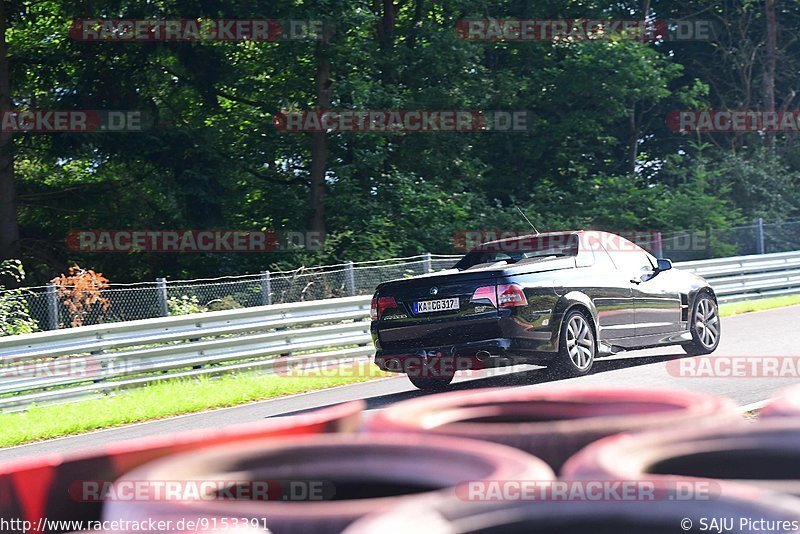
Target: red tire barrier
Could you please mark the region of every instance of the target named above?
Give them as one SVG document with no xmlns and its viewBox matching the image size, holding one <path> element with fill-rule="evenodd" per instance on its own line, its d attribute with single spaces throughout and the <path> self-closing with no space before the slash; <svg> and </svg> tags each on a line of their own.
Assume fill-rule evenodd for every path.
<svg viewBox="0 0 800 534">
<path fill-rule="evenodd" d="M 377 413 L 367 424 L 368 432 L 420 432 L 488 440 L 516 447 L 542 458 L 556 471 L 573 454 L 588 444 L 603 437 L 623 432 L 660 428 L 670 428 L 682 424 L 695 426 L 721 422 L 742 422 L 734 403 L 728 399 L 684 391 L 610 389 L 584 390 L 550 390 L 542 388 L 500 388 L 468 392 L 457 392 L 426 396 L 397 403 Z"/>
<path fill-rule="evenodd" d="M 794 386 L 779 392 L 777 397 L 767 404 L 759 413 L 759 418 L 786 417 L 800 417 L 800 386 Z"/>
<path fill-rule="evenodd" d="M 362 400 L 294 416 L 272 418 L 259 423 L 238 425 L 220 429 L 202 430 L 114 443 L 89 453 L 66 455 L 51 455 L 41 458 L 0 464 L 0 517 L 12 517 L 30 521 L 36 526 L 42 516 L 52 520 L 97 520 L 101 514 L 101 503 L 76 499 L 73 488 L 76 482 L 88 480 L 112 482 L 131 469 L 165 456 L 214 445 L 229 444 L 272 436 L 284 436 L 338 432 L 353 432 L 359 428 L 361 413 L 365 405 Z M 45 534 L 32 530 L 29 534 Z"/>
<path fill-rule="evenodd" d="M 604 439 L 585 448 L 567 461 L 562 472 L 565 478 L 584 479 L 651 480 L 670 479 L 715 479 L 724 484 L 742 483 L 767 490 L 800 496 L 800 420 L 789 418 L 775 418 L 744 425 L 615 436 Z"/>
<path fill-rule="evenodd" d="M 800 524 L 800 500 L 784 495 L 759 492 L 748 495 L 726 495 L 713 500 L 684 500 L 679 493 L 671 489 L 656 486 L 653 494 L 654 500 L 646 502 L 617 502 L 581 500 L 534 502 L 465 503 L 451 498 L 432 503 L 420 500 L 381 514 L 374 514 L 357 521 L 345 530 L 343 534 L 363 534 L 415 532 L 429 534 L 465 534 L 469 533 L 536 534 L 572 533 L 610 534 L 631 533 L 654 534 L 675 534 L 681 532 L 718 532 L 750 534 L 769 527 L 771 532 L 789 533 Z"/>
<path fill-rule="evenodd" d="M 110 520 L 176 519 L 200 515 L 265 518 L 267 528 L 276 533 L 338 533 L 351 522 L 371 512 L 396 506 L 419 495 L 432 499 L 453 494 L 455 486 L 465 480 L 522 479 L 550 481 L 554 476 L 552 470 L 541 460 L 515 449 L 491 443 L 432 436 L 392 435 L 319 436 L 296 439 L 271 439 L 240 444 L 236 448 L 222 447 L 166 458 L 132 471 L 117 481 L 114 489 L 118 494 L 137 485 L 158 484 L 164 481 L 189 481 L 177 491 L 184 491 L 171 499 L 146 498 L 141 500 L 111 499 L 104 504 L 103 518 Z M 240 501 L 228 490 L 227 498 L 221 498 L 220 487 L 246 489 Z M 303 495 L 294 493 L 294 484 L 304 487 Z M 190 496 L 196 486 L 210 488 Z"/>
</svg>

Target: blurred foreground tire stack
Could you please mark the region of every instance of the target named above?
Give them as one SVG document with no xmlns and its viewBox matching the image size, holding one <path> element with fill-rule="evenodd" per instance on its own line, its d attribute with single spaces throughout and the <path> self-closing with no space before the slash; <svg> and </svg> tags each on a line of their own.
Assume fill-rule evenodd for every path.
<svg viewBox="0 0 800 534">
<path fill-rule="evenodd" d="M 274 418 L 258 424 L 130 442 L 80 456 L 46 458 L 0 466 L 0 516 L 14 518 L 125 521 L 219 518 L 255 519 L 260 529 L 228 527 L 227 534 L 372 532 L 453 533 L 480 532 L 615 532 L 697 532 L 714 530 L 702 522 L 714 518 L 732 518 L 726 532 L 752 532 L 760 529 L 738 519 L 767 520 L 769 532 L 791 532 L 800 528 L 800 409 L 800 389 L 790 389 L 763 409 L 765 417 L 747 423 L 732 400 L 682 391 L 619 389 L 556 389 L 523 387 L 423 395 L 365 416 L 361 401 L 296 416 Z M 75 487 L 86 481 L 103 481 L 113 488 L 170 481 L 216 489 L 221 480 L 229 490 L 263 483 L 269 490 L 253 497 L 223 498 L 210 490 L 178 499 L 84 499 Z M 651 485 L 649 498 L 555 498 L 513 493 L 467 495 L 465 487 L 518 487 L 529 482 L 543 487 L 602 483 Z M 319 494 L 295 496 L 289 487 L 317 482 Z M 714 489 L 708 495 L 687 497 L 680 489 L 695 484 Z"/>
<path fill-rule="evenodd" d="M 27 520 L 37 526 L 40 518 L 56 521 L 68 520 L 89 521 L 100 519 L 103 502 L 93 499 L 83 499 L 77 486 L 84 480 L 101 484 L 112 483 L 129 470 L 162 457 L 203 447 L 224 444 L 232 448 L 239 442 L 271 436 L 291 436 L 309 434 L 354 432 L 358 430 L 364 403 L 359 401 L 345 404 L 290 418 L 275 418 L 260 423 L 232 426 L 227 428 L 183 433 L 122 442 L 92 452 L 69 455 L 52 455 L 27 461 L 0 464 L 0 518 Z"/>
<path fill-rule="evenodd" d="M 380 412 L 370 420 L 367 429 L 371 432 L 397 432 L 426 433 L 483 439 L 505 444 L 524 450 L 541 458 L 557 471 L 570 456 L 592 442 L 609 435 L 651 429 L 668 429 L 678 425 L 700 426 L 743 423 L 734 403 L 727 399 L 688 392 L 605 389 L 587 390 L 550 390 L 539 388 L 517 388 L 513 389 L 492 389 L 475 392 L 455 392 L 417 398 L 395 404 Z"/>
<path fill-rule="evenodd" d="M 580 500 L 569 501 L 472 503 L 453 498 L 427 503 L 419 501 L 384 514 L 369 516 L 353 524 L 346 530 L 345 534 L 364 534 L 418 532 L 433 534 L 501 533 L 507 534 L 670 534 L 707 531 L 701 520 L 713 518 L 752 518 L 763 519 L 771 524 L 798 519 L 798 501 L 790 497 L 765 493 L 718 496 L 714 501 L 680 500 L 680 494 L 668 487 L 656 487 L 653 502 L 605 502 Z M 752 533 L 752 529 L 740 526 L 737 519 L 730 530 L 723 531 L 732 533 Z M 778 528 L 772 532 L 793 532 L 791 528 Z"/>
<path fill-rule="evenodd" d="M 783 390 L 775 399 L 771 401 L 760 411 L 760 418 L 785 417 L 800 417 L 800 385 Z"/>
<path fill-rule="evenodd" d="M 254 481 L 267 482 L 278 490 L 269 500 L 210 500 L 198 499 L 164 502 L 108 502 L 103 513 L 104 519 L 142 521 L 152 518 L 175 520 L 188 517 L 228 515 L 243 518 L 266 518 L 270 530 L 277 533 L 338 533 L 355 520 L 372 512 L 387 510 L 416 498 L 433 500 L 449 495 L 454 487 L 465 479 L 478 480 L 530 479 L 547 481 L 555 478 L 551 469 L 539 459 L 514 449 L 486 442 L 427 436 L 317 436 L 305 438 L 267 439 L 241 444 L 235 449 L 223 446 L 173 456 L 148 464 L 125 475 L 118 482 L 149 480 L 158 481 L 170 479 L 204 481 L 222 480 L 246 485 Z M 288 501 L 292 495 L 285 493 L 292 481 L 319 481 L 325 500 Z"/>
</svg>

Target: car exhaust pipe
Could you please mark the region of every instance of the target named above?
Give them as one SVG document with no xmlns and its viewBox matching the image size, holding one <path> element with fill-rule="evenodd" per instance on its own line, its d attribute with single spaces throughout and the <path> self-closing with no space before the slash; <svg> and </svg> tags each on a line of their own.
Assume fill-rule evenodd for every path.
<svg viewBox="0 0 800 534">
<path fill-rule="evenodd" d="M 399 359 L 395 358 L 390 359 L 385 361 L 384 366 L 385 370 L 392 371 L 396 371 L 398 372 L 403 370 L 402 364 Z"/>
<path fill-rule="evenodd" d="M 485 362 L 491 358 L 491 354 L 487 351 L 483 350 L 477 352 L 475 356 L 479 361 L 484 362 Z"/>
</svg>

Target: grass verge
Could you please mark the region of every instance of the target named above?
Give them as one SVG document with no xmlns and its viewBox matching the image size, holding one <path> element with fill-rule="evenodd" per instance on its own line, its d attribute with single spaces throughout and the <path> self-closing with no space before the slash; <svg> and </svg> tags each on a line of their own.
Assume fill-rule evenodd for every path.
<svg viewBox="0 0 800 534">
<path fill-rule="evenodd" d="M 745 301 L 720 304 L 720 313 L 722 317 L 730 316 L 750 312 L 767 310 L 782 307 L 796 305 L 800 305 L 800 295 L 787 295 L 783 296 Z"/>
<path fill-rule="evenodd" d="M 10 446 L 117 426 L 217 408 L 239 405 L 254 401 L 317 390 L 389 376 L 370 363 L 343 367 L 332 376 L 323 376 L 319 373 L 296 376 L 282 376 L 254 373 L 221 376 L 216 378 L 201 377 L 197 378 L 167 380 L 144 387 L 129 390 L 110 397 L 100 398 L 59 405 L 35 407 L 25 412 L 0 414 L 0 446 Z"/>
<path fill-rule="evenodd" d="M 336 376 L 321 376 L 314 374 L 299 376 L 280 376 L 254 373 L 222 376 L 217 378 L 203 378 L 166 380 L 146 387 L 129 390 L 111 397 L 94 399 L 61 405 L 37 407 L 21 413 L 0 414 L 0 447 L 9 446 L 183 414 L 239 405 L 250 402 L 366 381 L 392 375 L 379 371 L 375 366 L 362 364 L 356 366 L 337 368 Z M 720 310 L 722 317 L 800 304 L 800 294 L 756 300 L 722 304 Z"/>
</svg>

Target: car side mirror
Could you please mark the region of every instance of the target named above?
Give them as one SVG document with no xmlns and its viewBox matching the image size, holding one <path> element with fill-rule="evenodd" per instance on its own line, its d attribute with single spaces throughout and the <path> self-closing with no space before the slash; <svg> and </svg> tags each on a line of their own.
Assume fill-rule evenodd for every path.
<svg viewBox="0 0 800 534">
<path fill-rule="evenodd" d="M 671 260 L 667 259 L 657 259 L 657 264 L 656 271 L 659 272 L 666 271 L 672 269 L 672 264 Z"/>
</svg>

